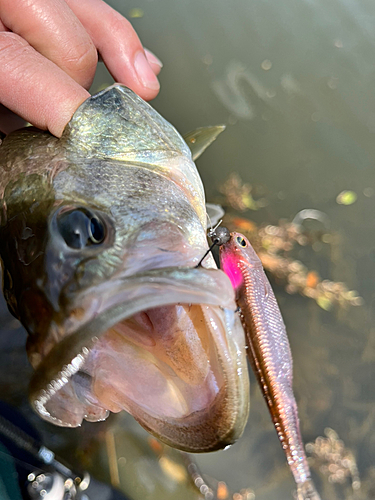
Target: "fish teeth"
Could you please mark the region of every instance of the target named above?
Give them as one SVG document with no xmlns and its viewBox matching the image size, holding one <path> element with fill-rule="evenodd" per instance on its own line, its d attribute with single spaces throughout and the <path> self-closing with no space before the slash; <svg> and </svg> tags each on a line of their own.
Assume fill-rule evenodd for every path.
<svg viewBox="0 0 375 500">
<path fill-rule="evenodd" d="M 57 377 L 47 385 L 47 389 L 43 389 L 40 393 L 39 397 L 34 401 L 35 408 L 40 415 L 60 425 L 66 425 L 63 421 L 51 415 L 48 411 L 45 406 L 48 402 L 62 387 L 68 383 L 71 376 L 78 372 L 89 353 L 89 349 L 83 346 L 82 350 L 69 364 L 64 366 L 62 370 L 58 373 Z"/>
</svg>

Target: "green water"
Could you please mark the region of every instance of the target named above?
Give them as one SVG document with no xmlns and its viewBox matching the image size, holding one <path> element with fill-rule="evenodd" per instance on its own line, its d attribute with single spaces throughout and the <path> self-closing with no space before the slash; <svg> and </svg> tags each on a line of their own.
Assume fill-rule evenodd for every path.
<svg viewBox="0 0 375 500">
<path fill-rule="evenodd" d="M 160 76 L 161 92 L 152 104 L 183 133 L 199 126 L 224 123 L 228 128 L 197 163 L 206 188 L 208 201 L 224 201 L 218 187 L 235 171 L 266 200 L 266 207 L 239 214 L 261 225 L 278 224 L 281 218 L 291 221 L 300 210 L 308 208 L 323 211 L 329 219 L 328 233 L 333 234 L 335 243 L 296 248 L 294 257 L 326 279 L 343 282 L 363 298 L 363 306 L 323 310 L 312 299 L 287 293 L 282 283 L 272 281 L 286 322 L 294 359 L 294 384 L 304 442 L 314 441 L 328 427 L 334 429 L 351 452 L 358 466 L 361 488 L 353 492 L 349 477 L 341 484 L 330 481 L 322 463 L 314 460 L 312 468 L 318 490 L 326 500 L 375 499 L 375 389 L 375 334 L 373 309 L 375 297 L 375 4 L 369 1 L 337 0 L 316 1 L 216 0 L 197 1 L 139 0 L 132 3 L 112 0 L 112 4 L 127 17 L 133 8 L 139 8 L 144 16 L 131 20 L 145 46 L 155 52 L 165 65 Z M 198 462 L 208 482 L 225 481 L 232 492 L 251 487 L 257 500 L 291 500 L 294 485 L 261 395 L 252 377 L 250 417 L 244 436 L 228 451 L 198 456 Z M 121 484 L 135 498 L 147 499 L 194 498 L 195 494 L 160 469 L 156 454 L 150 451 L 146 436 L 130 418 L 126 418 L 123 431 L 116 431 Z M 0 388 L 4 398 L 26 408 L 24 402 L 29 370 L 24 350 L 24 333 L 4 311 L 2 318 L 0 366 Z M 71 459 L 95 470 L 100 477 L 109 479 L 108 460 L 104 446 L 96 436 L 106 428 L 101 424 L 89 425 L 74 431 L 57 429 L 38 422 L 50 446 L 59 449 Z M 356 193 L 356 201 L 350 205 L 338 204 L 337 197 L 344 189 Z M 92 89 L 113 81 L 101 66 Z M 84 452 L 95 449 L 90 462 Z M 78 439 L 78 450 L 67 443 Z M 24 375 L 20 382 L 20 369 Z"/>
</svg>

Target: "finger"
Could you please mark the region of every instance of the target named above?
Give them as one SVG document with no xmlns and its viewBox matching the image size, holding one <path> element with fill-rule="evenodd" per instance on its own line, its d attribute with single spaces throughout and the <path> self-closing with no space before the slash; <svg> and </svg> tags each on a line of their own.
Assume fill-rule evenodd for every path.
<svg viewBox="0 0 375 500">
<path fill-rule="evenodd" d="M 163 66 L 162 62 L 150 51 L 148 49 L 144 48 L 144 50 L 147 60 L 151 67 L 155 75 L 157 75 L 160 73 L 161 69 Z M 103 62 L 103 60 L 99 53 L 98 58 L 99 62 Z"/>
<path fill-rule="evenodd" d="M 0 31 L 9 31 L 2 22 L 0 19 Z"/>
<path fill-rule="evenodd" d="M 141 43 L 131 24 L 121 15 L 101 0 L 65 0 L 86 29 L 102 57 L 108 69 L 115 80 L 128 86 L 144 99 L 149 100 L 156 96 L 160 87 L 158 80 L 146 57 Z"/>
<path fill-rule="evenodd" d="M 151 67 L 155 75 L 159 74 L 163 66 L 162 62 L 149 50 L 145 48 L 144 50 L 147 60 Z"/>
<path fill-rule="evenodd" d="M 35 50 L 56 64 L 79 84 L 88 89 L 92 82 L 97 64 L 97 51 L 88 33 L 64 0 L 5 0 L 0 1 L 0 17 L 2 22 L 8 29 L 24 38 Z"/>
<path fill-rule="evenodd" d="M 88 92 L 51 61 L 42 56 L 23 39 L 14 33 L 8 32 L 0 32 L 0 102 L 25 120 L 42 129 L 47 129 L 56 136 L 61 136 L 64 127 L 80 104 L 90 96 Z"/>
</svg>

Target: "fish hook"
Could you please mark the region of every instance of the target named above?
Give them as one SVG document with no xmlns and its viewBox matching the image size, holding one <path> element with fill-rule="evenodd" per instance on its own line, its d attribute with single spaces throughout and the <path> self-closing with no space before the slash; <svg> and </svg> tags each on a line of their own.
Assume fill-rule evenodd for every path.
<svg viewBox="0 0 375 500">
<path fill-rule="evenodd" d="M 230 233 L 228 229 L 224 226 L 219 227 L 222 221 L 221 219 L 218 224 L 213 229 L 211 228 L 208 234 L 213 242 L 209 248 L 199 262 L 195 267 L 198 268 L 201 264 L 207 255 L 211 252 L 215 245 L 221 246 L 229 241 L 230 237 Z"/>
</svg>

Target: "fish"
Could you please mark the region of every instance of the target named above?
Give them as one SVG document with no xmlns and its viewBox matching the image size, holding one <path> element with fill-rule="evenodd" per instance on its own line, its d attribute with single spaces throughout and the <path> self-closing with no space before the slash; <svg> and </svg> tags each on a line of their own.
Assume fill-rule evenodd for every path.
<svg viewBox="0 0 375 500">
<path fill-rule="evenodd" d="M 30 403 L 40 417 L 58 426 L 77 427 L 85 420 L 92 422 L 105 420 L 110 412 L 127 411 L 149 432 L 171 446 L 189 452 L 205 452 L 224 448 L 237 440 L 242 434 L 249 412 L 249 386 L 243 328 L 237 314 L 234 291 L 226 274 L 217 268 L 212 257 L 206 259 L 204 266 L 196 267 L 202 254 L 207 250 L 207 218 L 203 186 L 188 146 L 176 129 L 155 110 L 125 86 L 116 84 L 92 96 L 78 108 L 59 139 L 46 132 L 30 127 L 8 134 L 0 144 L 0 253 L 4 295 L 9 309 L 28 331 L 27 354 L 34 371 L 29 388 Z M 204 137 L 192 132 L 195 158 L 213 138 L 204 128 Z"/>
<path fill-rule="evenodd" d="M 248 357 L 267 405 L 274 426 L 296 483 L 298 500 L 321 500 L 312 481 L 301 435 L 297 405 L 292 388 L 293 376 L 293 365 L 291 351 L 284 322 L 277 301 L 259 258 L 247 238 L 238 232 L 229 233 L 228 229 L 221 226 L 211 233 L 212 241 L 220 247 L 220 267 L 228 276 L 236 293 L 236 302 L 247 339 Z"/>
</svg>

